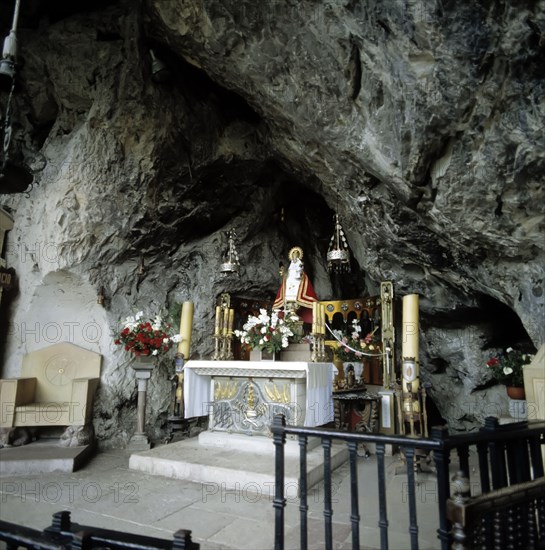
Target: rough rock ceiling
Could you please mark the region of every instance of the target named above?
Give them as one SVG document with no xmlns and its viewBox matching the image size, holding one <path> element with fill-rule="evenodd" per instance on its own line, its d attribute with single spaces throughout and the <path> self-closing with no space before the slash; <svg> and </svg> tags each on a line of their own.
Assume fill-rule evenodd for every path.
<svg viewBox="0 0 545 550">
<path fill-rule="evenodd" d="M 159 308 L 192 298 L 196 303 L 194 354 L 201 357 L 209 353 L 213 298 L 223 291 L 260 297 L 273 296 L 278 284 L 277 265 L 295 243 L 305 248 L 305 265 L 321 298 L 349 297 L 376 292 L 380 280 L 394 280 L 397 296 L 413 291 L 421 294 L 423 375 L 433 383 L 431 394 L 454 427 L 471 428 L 481 412 L 470 418 L 458 404 L 476 395 L 482 402 L 498 399 L 482 366 L 492 349 L 510 344 L 539 345 L 544 341 L 544 260 L 545 88 L 541 65 L 545 48 L 545 3 L 463 2 L 271 2 L 147 0 L 143 2 L 107 2 L 65 11 L 62 3 L 27 2 L 22 19 L 21 62 L 15 106 L 14 160 L 34 173 L 34 186 L 28 196 L 18 194 L 2 197 L 18 221 L 7 247 L 20 278 L 20 290 L 2 314 L 20 327 L 30 316 L 48 322 L 40 303 L 58 288 L 49 279 L 66 273 L 90 292 L 105 283 L 109 303 L 107 311 L 74 313 L 69 300 L 64 307 L 81 322 L 91 314 L 109 325 L 143 303 Z M 123 402 L 132 391 L 106 334 L 99 344 L 113 396 L 104 389 L 98 404 L 103 439 L 117 439 L 129 409 Z M 326 273 L 325 257 L 335 209 L 339 211 L 353 255 L 353 272 L 347 279 L 332 278 Z M 236 227 L 244 267 L 240 278 L 223 279 L 217 272 L 217 257 L 230 227 Z M 4 342 L 4 358 L 13 364 L 30 344 L 15 332 Z M 151 50 L 168 67 L 168 80 L 153 79 Z M 162 404 L 155 403 L 150 412 L 160 430 Z M 140 259 L 145 258 L 146 272 L 136 277 Z M 53 260 L 42 252 L 44 244 L 55 251 Z"/>
</svg>

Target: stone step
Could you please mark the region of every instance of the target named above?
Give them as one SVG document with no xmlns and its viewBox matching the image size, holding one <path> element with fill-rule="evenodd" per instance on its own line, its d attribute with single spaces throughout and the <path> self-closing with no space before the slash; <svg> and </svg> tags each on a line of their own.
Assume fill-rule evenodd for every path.
<svg viewBox="0 0 545 550">
<path fill-rule="evenodd" d="M 45 474 L 55 472 L 73 472 L 82 467 L 91 457 L 95 450 L 95 446 L 91 445 L 72 447 L 64 447 L 49 440 L 41 440 L 19 447 L 5 447 L 0 449 L 0 476 Z"/>
<path fill-rule="evenodd" d="M 129 461 L 129 468 L 150 474 L 186 480 L 202 484 L 203 496 L 207 494 L 211 495 L 221 491 L 238 492 L 242 495 L 250 493 L 272 498 L 274 494 L 275 472 L 275 457 L 272 439 L 258 436 L 242 436 L 238 434 L 221 434 L 213 433 L 198 439 L 193 438 L 165 445 L 146 451 L 132 454 Z M 297 441 L 286 442 L 290 448 L 285 454 L 285 469 L 284 496 L 295 498 L 299 492 L 299 457 L 293 448 Z M 312 442 L 312 448 L 307 453 L 307 487 L 310 488 L 323 480 L 323 451 L 318 442 Z M 331 464 L 333 470 L 348 460 L 348 453 L 345 443 L 332 444 L 331 455 Z"/>
</svg>

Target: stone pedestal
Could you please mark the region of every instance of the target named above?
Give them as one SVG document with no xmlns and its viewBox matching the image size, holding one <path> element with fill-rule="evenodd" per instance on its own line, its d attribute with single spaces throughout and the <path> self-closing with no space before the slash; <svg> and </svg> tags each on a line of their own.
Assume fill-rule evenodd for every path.
<svg viewBox="0 0 545 550">
<path fill-rule="evenodd" d="M 311 349 L 310 344 L 306 343 L 300 343 L 298 344 L 291 344 L 280 352 L 280 359 L 283 361 L 303 361 L 307 362 L 311 361 Z"/>
<path fill-rule="evenodd" d="M 148 382 L 151 377 L 151 374 L 155 366 L 154 362 L 154 358 L 148 357 L 134 362 L 132 366 L 134 370 L 138 385 L 137 418 L 137 425 L 135 433 L 131 438 L 128 445 L 128 449 L 133 450 L 143 450 L 150 449 L 151 445 L 145 431 L 145 420 L 147 393 Z"/>
</svg>

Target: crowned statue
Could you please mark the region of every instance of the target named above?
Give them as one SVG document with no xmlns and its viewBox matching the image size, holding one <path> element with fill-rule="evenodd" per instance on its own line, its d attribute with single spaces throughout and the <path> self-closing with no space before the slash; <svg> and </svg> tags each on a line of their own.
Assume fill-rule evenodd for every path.
<svg viewBox="0 0 545 550">
<path fill-rule="evenodd" d="M 304 323 L 313 323 L 312 314 L 313 302 L 319 301 L 310 281 L 304 270 L 303 261 L 303 251 L 301 247 L 293 247 L 289 253 L 290 264 L 286 274 L 282 269 L 282 282 L 277 294 L 273 305 L 273 309 L 282 309 L 296 313 Z"/>
</svg>

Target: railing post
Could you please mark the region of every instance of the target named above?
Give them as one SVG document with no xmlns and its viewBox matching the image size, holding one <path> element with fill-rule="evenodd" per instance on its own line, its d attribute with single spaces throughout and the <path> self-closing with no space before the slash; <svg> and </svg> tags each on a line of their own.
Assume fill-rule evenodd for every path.
<svg viewBox="0 0 545 550">
<path fill-rule="evenodd" d="M 385 444 L 377 442 L 376 447 L 378 482 L 379 510 L 379 521 L 378 523 L 380 531 L 380 546 L 381 550 L 388 550 L 389 546 L 388 541 L 388 530 L 387 507 L 386 497 L 385 470 Z"/>
<path fill-rule="evenodd" d="M 416 511 L 415 479 L 415 463 L 414 459 L 415 451 L 414 447 L 406 446 L 404 450 L 406 458 L 407 468 L 408 497 L 409 505 L 409 529 L 411 544 L 411 550 L 418 550 L 418 531 Z"/>
<path fill-rule="evenodd" d="M 332 518 L 333 514 L 332 503 L 331 472 L 331 448 L 332 442 L 331 438 L 326 436 L 327 437 L 322 437 L 322 442 L 324 461 L 323 465 L 324 479 L 324 508 L 323 513 L 325 525 L 325 546 L 326 550 L 332 550 L 333 546 L 332 537 Z"/>
<path fill-rule="evenodd" d="M 191 530 L 180 529 L 174 533 L 172 546 L 172 550 L 194 550 L 195 546 L 192 540 L 191 535 Z"/>
<path fill-rule="evenodd" d="M 273 506 L 275 510 L 275 550 L 284 550 L 284 509 L 286 505 L 286 499 L 284 495 L 284 447 L 286 440 L 286 435 L 284 429 L 286 424 L 284 415 L 278 414 L 274 417 L 272 426 L 273 440 L 275 447 L 275 494 L 273 502 Z"/>
<path fill-rule="evenodd" d="M 437 474 L 437 484 L 439 511 L 439 522 L 438 537 L 441 543 L 441 550 L 448 550 L 450 545 L 450 529 L 449 522 L 446 516 L 446 503 L 450 495 L 449 478 L 450 448 L 446 447 L 449 434 L 447 426 L 433 426 L 431 432 L 431 439 L 437 442 L 440 446 L 433 451 Z"/>
<path fill-rule="evenodd" d="M 349 441 L 348 443 L 350 467 L 350 482 L 351 504 L 351 517 L 350 515 L 352 532 L 352 548 L 356 549 L 360 549 L 359 532 L 359 527 L 360 517 L 359 513 L 358 490 L 357 461 L 357 447 L 358 443 L 355 441 Z"/>
<path fill-rule="evenodd" d="M 61 511 L 53 514 L 52 525 L 44 529 L 44 533 L 52 533 L 59 534 L 63 532 L 71 532 L 71 515 L 70 511 Z"/>
<path fill-rule="evenodd" d="M 307 470 L 307 449 L 308 437 L 305 435 L 299 435 L 300 457 L 300 504 L 299 508 L 300 512 L 300 550 L 307 550 L 308 546 L 308 503 Z"/>
<path fill-rule="evenodd" d="M 494 490 L 502 488 L 507 486 L 507 478 L 505 454 L 505 442 L 499 441 L 491 441 L 489 444 L 491 468 L 492 480 L 492 489 Z M 482 431 L 489 432 L 497 432 L 499 425 L 498 419 L 494 417 L 487 417 Z"/>
</svg>

